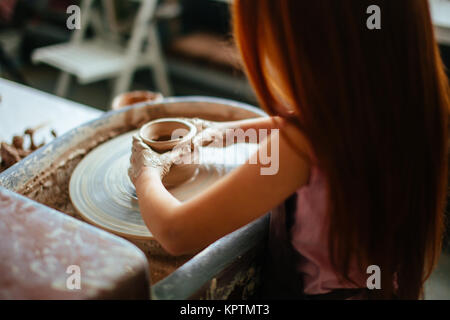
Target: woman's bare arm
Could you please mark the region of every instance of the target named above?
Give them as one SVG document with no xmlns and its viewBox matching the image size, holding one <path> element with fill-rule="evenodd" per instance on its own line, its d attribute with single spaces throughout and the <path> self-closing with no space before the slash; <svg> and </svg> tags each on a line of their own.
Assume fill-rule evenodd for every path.
<svg viewBox="0 0 450 320">
<path fill-rule="evenodd" d="M 283 121 L 278 117 L 260 117 L 258 118 L 253 118 L 241 120 L 222 122 L 216 122 L 220 127 L 224 129 L 240 129 L 244 130 L 253 129 L 257 130 L 262 129 L 273 129 L 277 128 L 279 123 Z"/>
<path fill-rule="evenodd" d="M 209 122 L 209 128 L 212 129 L 212 134 L 214 135 L 217 145 L 226 146 L 237 142 L 241 142 L 238 137 L 244 138 L 247 133 L 249 137 L 254 137 L 257 139 L 250 142 L 255 143 L 259 143 L 268 135 L 263 135 L 257 134 L 264 130 L 269 135 L 272 129 L 278 129 L 281 123 L 286 122 L 279 117 L 260 117 L 258 118 L 253 118 L 241 120 L 221 122 Z"/>
<path fill-rule="evenodd" d="M 197 196 L 183 203 L 174 198 L 164 187 L 157 172 L 147 167 L 136 182 L 136 189 L 142 216 L 146 224 L 155 237 L 168 252 L 176 255 L 193 252 L 201 249 L 223 236 L 256 219 L 281 203 L 297 189 L 307 182 L 309 174 L 309 165 L 308 160 L 300 156 L 287 142 L 281 134 L 273 134 L 260 144 L 260 148 L 268 148 L 279 139 L 279 171 L 273 175 L 261 175 L 261 168 L 265 167 L 259 161 L 255 164 L 247 163 L 234 170 L 225 177 Z M 292 139 L 297 142 L 299 147 L 307 153 L 308 147 L 306 140 L 299 130 L 291 125 L 287 125 L 282 129 Z"/>
</svg>

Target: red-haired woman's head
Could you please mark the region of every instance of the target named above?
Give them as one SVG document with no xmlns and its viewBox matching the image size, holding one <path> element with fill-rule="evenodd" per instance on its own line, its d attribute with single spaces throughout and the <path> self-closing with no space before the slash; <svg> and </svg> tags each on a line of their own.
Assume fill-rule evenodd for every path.
<svg viewBox="0 0 450 320">
<path fill-rule="evenodd" d="M 247 74 L 263 108 L 271 115 L 279 115 L 294 120 L 311 142 L 319 166 L 328 178 L 328 212 L 330 219 L 330 255 L 339 275 L 346 279 L 352 257 L 355 257 L 362 272 L 371 264 L 381 267 L 382 290 L 374 290 L 371 296 L 383 298 L 417 298 L 440 253 L 444 222 L 443 217 L 447 188 L 447 118 L 449 103 L 448 85 L 435 41 L 427 0 L 343 0 L 300 1 L 296 0 L 235 0 L 233 21 L 235 37 L 242 56 Z M 381 9 L 381 29 L 369 30 L 366 25 L 366 9 L 376 3 Z"/>
</svg>

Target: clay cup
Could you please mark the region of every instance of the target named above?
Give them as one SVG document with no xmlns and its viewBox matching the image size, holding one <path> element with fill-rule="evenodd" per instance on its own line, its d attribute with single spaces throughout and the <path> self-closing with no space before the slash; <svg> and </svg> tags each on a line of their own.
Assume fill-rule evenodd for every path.
<svg viewBox="0 0 450 320">
<path fill-rule="evenodd" d="M 150 122 L 142 126 L 139 132 L 141 139 L 156 152 L 163 153 L 170 151 L 178 145 L 187 145 L 191 146 L 192 140 L 198 132 L 194 125 L 187 121 L 175 118 L 162 118 Z M 168 188 L 174 187 L 194 177 L 199 166 L 196 153 L 192 153 L 190 159 L 189 163 L 173 164 L 168 174 L 163 179 L 163 184 Z"/>
</svg>

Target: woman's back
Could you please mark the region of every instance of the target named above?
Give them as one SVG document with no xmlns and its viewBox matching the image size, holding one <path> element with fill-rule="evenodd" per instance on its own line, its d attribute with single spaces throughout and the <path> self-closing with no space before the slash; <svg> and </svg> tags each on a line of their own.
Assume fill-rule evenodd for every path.
<svg viewBox="0 0 450 320">
<path fill-rule="evenodd" d="M 351 288 L 364 288 L 366 284 L 365 280 L 366 276 L 353 267 L 349 275 L 353 279 L 358 279 L 357 284 L 347 282 L 341 283 L 338 278 L 330 260 L 328 246 L 328 222 L 326 206 L 327 200 L 326 179 L 322 172 L 316 167 L 312 167 L 310 176 L 310 180 L 308 184 L 297 191 L 297 201 L 296 210 L 294 214 L 294 224 L 291 229 L 291 242 L 293 247 L 299 254 L 297 269 L 303 279 L 304 289 L 304 293 L 308 295 L 324 294 L 336 289 Z"/>
</svg>

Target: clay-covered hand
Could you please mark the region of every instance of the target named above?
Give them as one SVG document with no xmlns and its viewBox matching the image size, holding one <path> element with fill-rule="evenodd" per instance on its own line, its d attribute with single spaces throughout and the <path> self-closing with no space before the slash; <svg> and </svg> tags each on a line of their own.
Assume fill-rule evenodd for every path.
<svg viewBox="0 0 450 320">
<path fill-rule="evenodd" d="M 193 145 L 205 146 L 224 147 L 225 134 L 226 132 L 223 123 L 196 118 L 185 118 L 185 120 L 193 124 L 197 129 L 197 133 L 193 140 Z"/>
<path fill-rule="evenodd" d="M 143 142 L 139 135 L 134 135 L 133 138 L 132 150 L 132 154 L 130 158 L 130 167 L 128 171 L 128 174 L 132 182 L 135 183 L 137 179 L 140 175 L 145 167 L 150 168 L 156 171 L 159 175 L 161 179 L 169 172 L 170 168 L 175 161 L 179 158 L 182 150 L 181 148 L 176 148 L 172 151 L 161 154 L 156 152 Z"/>
</svg>

